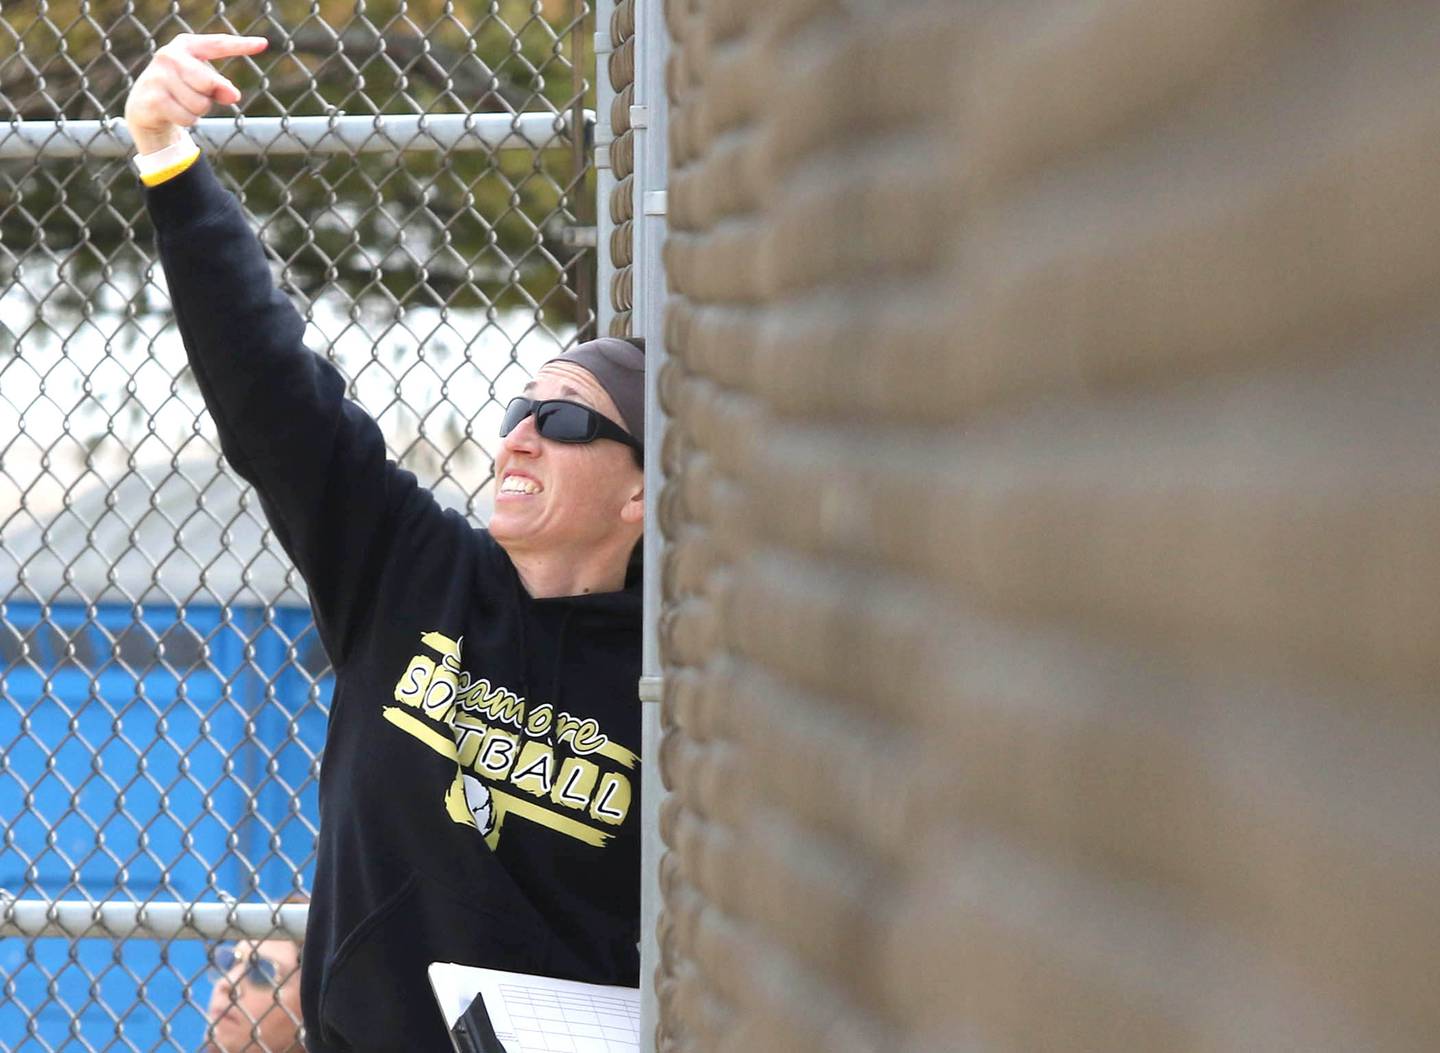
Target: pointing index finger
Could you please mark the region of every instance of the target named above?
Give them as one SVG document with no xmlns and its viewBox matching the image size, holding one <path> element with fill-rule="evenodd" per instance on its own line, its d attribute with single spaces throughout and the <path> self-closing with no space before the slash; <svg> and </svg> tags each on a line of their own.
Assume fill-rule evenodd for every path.
<svg viewBox="0 0 1440 1053">
<path fill-rule="evenodd" d="M 256 54 L 268 48 L 268 41 L 265 37 L 224 34 L 200 34 L 194 36 L 188 41 L 186 50 L 194 57 L 208 61 L 238 56 Z"/>
</svg>

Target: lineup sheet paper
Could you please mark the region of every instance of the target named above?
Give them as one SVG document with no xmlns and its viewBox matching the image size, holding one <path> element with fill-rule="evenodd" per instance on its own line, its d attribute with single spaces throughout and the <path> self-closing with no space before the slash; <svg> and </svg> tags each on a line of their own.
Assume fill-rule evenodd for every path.
<svg viewBox="0 0 1440 1053">
<path fill-rule="evenodd" d="M 519 973 L 438 962 L 429 967 L 430 980 L 448 1028 L 452 1027 L 477 995 L 482 998 L 496 1035 L 510 1053 L 639 1053 L 640 991 L 633 988 L 589 984 Z"/>
</svg>

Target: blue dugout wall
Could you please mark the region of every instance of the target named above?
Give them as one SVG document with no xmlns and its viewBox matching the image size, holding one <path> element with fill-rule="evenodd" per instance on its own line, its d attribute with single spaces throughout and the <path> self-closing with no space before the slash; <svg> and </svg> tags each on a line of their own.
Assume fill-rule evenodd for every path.
<svg viewBox="0 0 1440 1053">
<path fill-rule="evenodd" d="M 0 822 L 0 888 L 18 898 L 154 902 L 275 901 L 309 885 L 318 812 L 316 777 L 328 711 L 332 680 L 307 608 L 154 606 L 0 603 Z M 205 972 L 207 946 L 195 940 L 20 938 L 0 938 L 0 1046 L 9 1050 L 201 1048 L 211 979 Z"/>
</svg>

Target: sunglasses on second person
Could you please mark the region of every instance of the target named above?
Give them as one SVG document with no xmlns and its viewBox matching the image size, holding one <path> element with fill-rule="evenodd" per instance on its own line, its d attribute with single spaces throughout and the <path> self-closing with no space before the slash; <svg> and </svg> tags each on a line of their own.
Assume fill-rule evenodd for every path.
<svg viewBox="0 0 1440 1053">
<path fill-rule="evenodd" d="M 639 463 L 643 464 L 643 446 L 638 440 L 617 424 L 593 409 L 580 403 L 564 399 L 535 400 L 519 395 L 508 403 L 500 428 L 500 437 L 506 436 L 525 419 L 534 414 L 536 432 L 544 438 L 563 443 L 582 444 L 601 439 L 610 439 L 630 447 Z"/>
<path fill-rule="evenodd" d="M 237 964 L 243 960 L 245 966 L 240 978 L 258 987 L 278 988 L 286 978 L 279 963 L 247 948 L 240 948 L 232 944 L 222 944 L 213 949 L 210 956 L 213 968 L 221 975 L 230 975 Z"/>
</svg>

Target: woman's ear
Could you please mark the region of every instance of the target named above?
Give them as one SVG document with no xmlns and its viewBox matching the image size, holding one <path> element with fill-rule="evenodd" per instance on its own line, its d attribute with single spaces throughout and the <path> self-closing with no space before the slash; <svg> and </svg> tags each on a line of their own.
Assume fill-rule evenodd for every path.
<svg viewBox="0 0 1440 1053">
<path fill-rule="evenodd" d="M 628 524 L 644 524 L 645 499 L 643 481 L 634 488 L 621 510 L 622 521 Z"/>
</svg>

